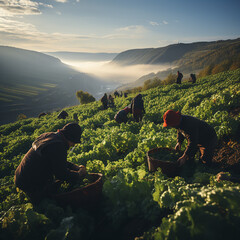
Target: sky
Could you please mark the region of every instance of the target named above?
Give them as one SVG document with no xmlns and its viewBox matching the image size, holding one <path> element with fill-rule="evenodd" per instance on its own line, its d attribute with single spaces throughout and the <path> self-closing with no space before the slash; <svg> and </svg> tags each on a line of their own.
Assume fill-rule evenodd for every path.
<svg viewBox="0 0 240 240">
<path fill-rule="evenodd" d="M 161 47 L 176 43 L 186 43 L 202 41 L 210 41 L 230 39 L 234 39 L 240 37 L 240 0 L 39 0 L 0 0 L 0 45 L 16 47 L 31 50 L 45 52 L 61 51 L 84 52 L 99 52 L 118 53 L 129 49 L 144 48 L 154 48 Z"/>
</svg>

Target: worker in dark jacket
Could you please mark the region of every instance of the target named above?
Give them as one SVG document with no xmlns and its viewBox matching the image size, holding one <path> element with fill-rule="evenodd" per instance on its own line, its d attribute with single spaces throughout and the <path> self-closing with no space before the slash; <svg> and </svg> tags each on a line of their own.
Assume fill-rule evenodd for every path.
<svg viewBox="0 0 240 240">
<path fill-rule="evenodd" d="M 181 84 L 182 78 L 183 78 L 183 74 L 181 72 L 177 71 L 177 82 L 175 83 L 180 84 Z"/>
<path fill-rule="evenodd" d="M 126 123 L 128 120 L 128 116 L 127 118 L 128 113 L 132 112 L 131 111 L 131 108 L 128 106 L 123 109 L 119 111 L 118 112 L 114 117 L 114 119 L 115 119 L 117 123 L 124 123 L 122 122 Z"/>
<path fill-rule="evenodd" d="M 185 138 L 187 139 L 188 143 L 187 147 L 182 156 L 178 159 L 179 163 L 179 166 L 183 165 L 187 161 L 193 161 L 196 153 L 199 148 L 201 154 L 200 159 L 202 163 L 206 163 L 209 167 L 211 165 L 214 152 L 218 141 L 216 133 L 213 127 L 203 121 L 191 116 L 183 115 L 178 111 L 176 112 L 172 110 L 165 111 L 163 118 L 164 122 L 162 127 L 172 127 L 177 129 L 177 143 L 175 147 L 176 150 L 181 150 L 181 145 Z"/>
<path fill-rule="evenodd" d="M 31 148 L 26 154 L 17 168 L 15 172 L 15 185 L 22 190 L 29 196 L 33 203 L 37 203 L 42 199 L 51 195 L 55 181 L 58 180 L 67 181 L 73 183 L 83 178 L 86 174 L 86 170 L 83 165 L 79 166 L 76 165 L 67 161 L 67 152 L 69 148 L 74 146 L 76 143 L 80 143 L 81 134 L 82 132 L 80 126 L 76 123 L 69 123 L 57 132 L 50 132 L 40 135 L 33 143 Z"/>
<path fill-rule="evenodd" d="M 142 120 L 143 116 L 143 115 L 145 112 L 144 105 L 143 101 L 142 96 L 143 95 L 139 94 L 132 100 L 131 105 L 131 111 L 136 122 L 138 122 Z"/>
<path fill-rule="evenodd" d="M 103 109 L 107 109 L 108 107 L 108 98 L 106 92 L 103 97 L 102 96 L 101 100 L 103 107 Z"/>
<path fill-rule="evenodd" d="M 196 75 L 192 73 L 190 75 L 189 82 L 192 82 L 193 84 L 196 83 Z"/>
<path fill-rule="evenodd" d="M 58 119 L 66 119 L 67 116 L 68 118 L 68 113 L 67 112 L 63 110 L 63 111 L 60 112 L 58 116 Z"/>
<path fill-rule="evenodd" d="M 108 106 L 110 107 L 114 107 L 114 99 L 111 94 L 108 96 Z"/>
</svg>

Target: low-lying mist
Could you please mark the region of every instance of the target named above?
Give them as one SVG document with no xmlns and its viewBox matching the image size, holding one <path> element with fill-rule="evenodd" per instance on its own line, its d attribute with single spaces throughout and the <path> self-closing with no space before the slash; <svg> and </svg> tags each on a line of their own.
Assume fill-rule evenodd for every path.
<svg viewBox="0 0 240 240">
<path fill-rule="evenodd" d="M 110 64 L 110 61 L 94 62 L 90 62 L 64 61 L 62 59 L 62 62 L 72 67 L 76 70 L 89 74 L 93 75 L 96 77 L 108 82 L 115 83 L 117 83 L 117 85 L 120 85 L 132 82 L 140 78 L 141 77 L 150 73 L 156 73 L 160 71 L 163 71 L 171 67 L 170 65 L 141 65 L 123 66 L 114 64 Z"/>
</svg>

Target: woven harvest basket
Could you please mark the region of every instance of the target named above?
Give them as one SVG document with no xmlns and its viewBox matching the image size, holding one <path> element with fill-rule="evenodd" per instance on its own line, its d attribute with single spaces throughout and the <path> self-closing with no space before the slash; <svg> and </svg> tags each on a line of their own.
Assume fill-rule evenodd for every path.
<svg viewBox="0 0 240 240">
<path fill-rule="evenodd" d="M 71 205 L 69 206 L 76 207 L 82 207 L 84 208 L 93 207 L 97 205 L 101 198 L 103 185 L 102 176 L 102 174 L 98 173 L 91 173 L 89 174 L 93 176 L 94 182 L 85 186 L 81 188 L 77 188 L 69 192 L 58 194 L 53 197 L 58 203 L 59 205 L 64 206 Z"/>
<path fill-rule="evenodd" d="M 155 148 L 148 151 L 147 154 L 148 167 L 150 172 L 156 171 L 159 167 L 161 168 L 162 172 L 163 173 L 170 177 L 176 176 L 178 173 L 179 169 L 179 165 L 177 161 L 174 162 L 170 161 L 162 161 L 164 160 L 154 158 L 152 155 L 163 150 L 171 152 L 175 152 L 175 150 L 174 149 L 166 148 Z"/>
</svg>

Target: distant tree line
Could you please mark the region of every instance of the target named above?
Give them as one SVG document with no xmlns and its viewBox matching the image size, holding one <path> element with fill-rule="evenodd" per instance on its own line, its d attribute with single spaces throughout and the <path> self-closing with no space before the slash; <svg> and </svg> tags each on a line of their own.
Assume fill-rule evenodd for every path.
<svg viewBox="0 0 240 240">
<path fill-rule="evenodd" d="M 240 55 L 230 60 L 225 60 L 218 64 L 212 64 L 206 67 L 202 70 L 201 70 L 197 76 L 197 78 L 215 74 L 226 71 L 233 70 L 240 68 Z M 161 79 L 156 77 L 153 79 L 149 79 L 144 82 L 143 86 L 136 87 L 132 89 L 127 90 L 124 92 L 130 93 L 134 93 L 142 91 L 160 86 L 172 84 L 176 83 L 177 75 L 172 73 L 170 73 L 167 77 L 166 79 L 162 80 Z"/>
<path fill-rule="evenodd" d="M 92 95 L 87 92 L 85 92 L 81 90 L 80 90 L 76 92 L 76 95 L 79 100 L 81 104 L 86 104 L 92 102 L 94 102 L 96 100 Z"/>
<path fill-rule="evenodd" d="M 143 86 L 133 88 L 133 89 L 126 90 L 125 92 L 130 93 L 134 93 L 146 90 L 160 86 L 168 85 L 171 84 L 176 83 L 177 75 L 172 73 L 171 73 L 163 80 L 159 79 L 161 78 L 156 77 L 153 79 L 149 79 L 144 82 Z"/>
<path fill-rule="evenodd" d="M 231 70 L 235 70 L 239 68 L 240 68 L 240 56 L 237 56 L 239 57 L 230 60 L 226 60 L 221 62 L 221 63 L 214 65 L 212 64 L 206 67 L 201 71 L 199 72 L 198 77 L 202 77 L 210 75 L 215 74 L 222 72 Z"/>
</svg>

